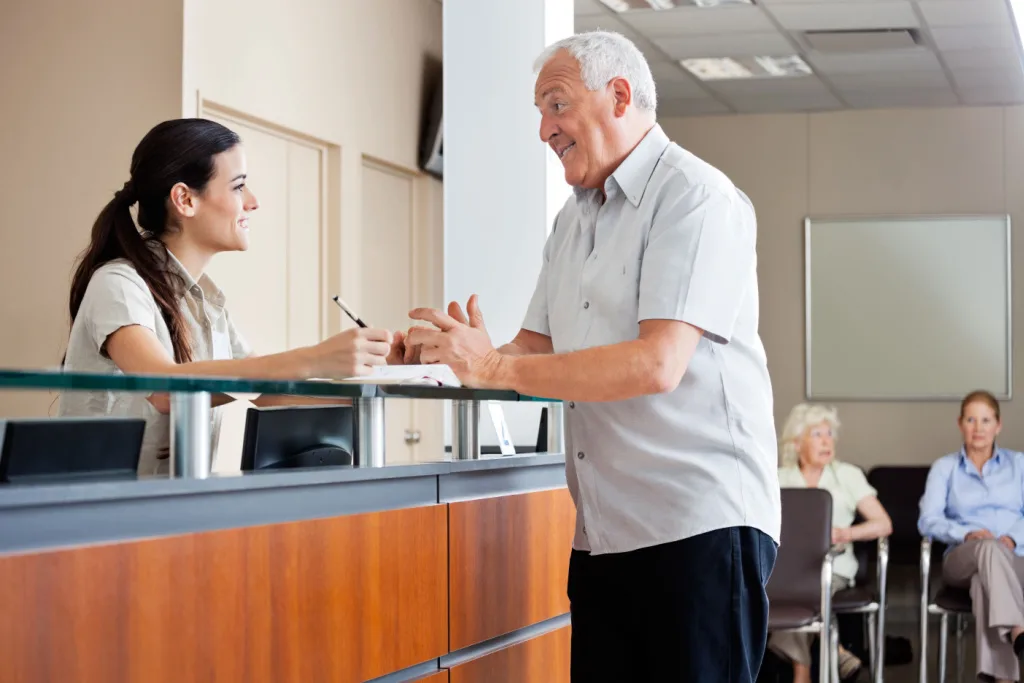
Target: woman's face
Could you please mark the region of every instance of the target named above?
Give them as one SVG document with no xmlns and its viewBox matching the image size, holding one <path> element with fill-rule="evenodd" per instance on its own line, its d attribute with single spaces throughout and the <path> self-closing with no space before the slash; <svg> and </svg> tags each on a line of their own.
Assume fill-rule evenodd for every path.
<svg viewBox="0 0 1024 683">
<path fill-rule="evenodd" d="M 834 437 L 832 429 L 828 422 L 823 422 L 810 426 L 805 432 L 799 444 L 799 459 L 802 466 L 822 467 L 829 463 L 834 457 Z"/>
<path fill-rule="evenodd" d="M 991 450 L 1001 429 L 1001 423 L 992 407 L 982 401 L 973 401 L 964 408 L 963 415 L 959 420 L 959 426 L 962 432 L 965 446 L 971 450 Z"/>
<path fill-rule="evenodd" d="M 194 197 L 194 214 L 183 221 L 182 228 L 189 240 L 212 253 L 228 251 L 246 251 L 249 246 L 248 214 L 259 207 L 259 203 L 246 184 L 247 172 L 246 157 L 242 145 L 236 145 L 230 149 L 215 156 L 215 172 L 205 189 Z"/>
</svg>

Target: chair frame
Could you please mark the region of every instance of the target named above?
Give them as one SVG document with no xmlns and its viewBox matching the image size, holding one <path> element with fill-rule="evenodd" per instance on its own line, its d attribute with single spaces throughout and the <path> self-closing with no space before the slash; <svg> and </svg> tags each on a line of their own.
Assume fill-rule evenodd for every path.
<svg viewBox="0 0 1024 683">
<path fill-rule="evenodd" d="M 954 615 L 956 628 L 957 680 L 961 681 L 964 656 L 964 639 L 966 620 L 973 618 L 972 614 L 943 608 L 930 600 L 930 579 L 932 548 L 932 539 L 925 537 L 921 542 L 920 568 L 921 576 L 920 616 L 920 648 L 919 683 L 928 683 L 927 675 L 928 645 L 928 627 L 930 615 L 938 615 L 940 624 L 939 639 L 937 657 L 938 683 L 947 683 L 947 662 L 949 623 L 949 617 Z"/>
<path fill-rule="evenodd" d="M 836 610 L 835 614 L 866 614 L 868 629 L 868 643 L 871 666 L 871 680 L 875 683 L 884 683 L 885 628 L 885 617 L 887 602 L 887 578 L 889 558 L 889 537 L 882 537 L 877 540 L 876 576 L 878 587 L 878 601 L 873 601 L 860 608 L 845 610 Z"/>
<path fill-rule="evenodd" d="M 838 662 L 838 629 L 832 610 L 832 591 L 834 559 L 842 552 L 841 548 L 832 546 L 822 561 L 821 576 L 821 602 L 819 616 L 811 623 L 801 627 L 790 629 L 770 629 L 778 632 L 811 633 L 819 635 L 819 683 L 839 683 Z"/>
</svg>

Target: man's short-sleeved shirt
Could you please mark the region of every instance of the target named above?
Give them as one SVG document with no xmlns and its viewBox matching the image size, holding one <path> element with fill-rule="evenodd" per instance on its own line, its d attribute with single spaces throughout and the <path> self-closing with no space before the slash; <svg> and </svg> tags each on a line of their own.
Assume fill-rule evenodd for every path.
<svg viewBox="0 0 1024 683">
<path fill-rule="evenodd" d="M 724 174 L 671 142 L 656 124 L 606 182 L 604 202 L 599 191 L 576 190 L 559 213 L 545 247 L 542 271 L 522 327 L 550 337 L 556 354 L 637 339 L 641 320 L 664 319 L 683 321 L 705 332 L 678 387 L 668 393 L 612 402 L 575 401 L 566 404 L 566 474 L 578 514 L 574 547 L 596 554 L 634 550 L 733 526 L 753 526 L 779 541 L 781 519 L 772 392 L 763 345 L 758 334 L 758 292 L 756 274 L 756 218 L 750 201 Z"/>
<path fill-rule="evenodd" d="M 152 330 L 170 357 L 175 358 L 168 328 L 147 284 L 128 261 L 119 259 L 103 265 L 91 277 L 79 311 L 71 328 L 65 365 L 65 370 L 109 374 L 119 374 L 120 370 L 107 355 L 105 347 L 108 337 L 123 327 L 137 325 Z M 185 286 L 180 307 L 190 335 L 193 361 L 245 358 L 251 354 L 251 349 L 236 329 L 227 312 L 224 293 L 205 274 L 197 282 L 168 250 L 166 268 L 181 278 Z M 144 418 L 146 422 L 138 470 L 140 474 L 162 474 L 168 471 L 169 438 L 169 416 L 160 413 L 148 402 L 146 393 L 102 391 L 70 391 L 61 393 L 58 411 L 59 416 L 111 416 Z M 212 453 L 215 453 L 222 410 L 216 407 L 212 412 Z"/>
</svg>

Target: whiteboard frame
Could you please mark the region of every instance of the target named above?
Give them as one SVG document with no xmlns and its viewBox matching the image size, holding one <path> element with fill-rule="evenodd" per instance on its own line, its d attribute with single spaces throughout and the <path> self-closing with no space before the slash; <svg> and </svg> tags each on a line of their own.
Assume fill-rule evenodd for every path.
<svg viewBox="0 0 1024 683">
<path fill-rule="evenodd" d="M 925 214 L 891 215 L 882 214 L 827 216 L 806 216 L 804 220 L 804 291 L 805 359 L 805 398 L 809 401 L 880 402 L 903 402 L 962 401 L 963 395 L 953 395 L 851 396 L 824 394 L 814 394 L 812 387 L 811 361 L 812 357 L 812 331 L 811 234 L 812 226 L 819 222 L 842 223 L 881 221 L 890 222 L 913 222 L 927 220 L 999 219 L 1003 221 L 1006 238 L 1006 351 L 1006 392 L 993 393 L 998 400 L 1013 400 L 1013 358 L 1012 233 L 1011 218 L 1009 214 L 945 214 L 931 215 Z"/>
</svg>

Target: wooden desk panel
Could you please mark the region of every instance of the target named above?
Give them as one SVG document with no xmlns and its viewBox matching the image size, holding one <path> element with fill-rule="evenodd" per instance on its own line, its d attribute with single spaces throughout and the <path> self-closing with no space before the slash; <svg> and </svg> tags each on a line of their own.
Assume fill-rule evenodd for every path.
<svg viewBox="0 0 1024 683">
<path fill-rule="evenodd" d="M 566 593 L 567 572 L 575 521 L 575 512 L 569 491 L 565 488 L 449 504 L 449 538 L 450 650 L 456 650 L 568 612 L 569 605 Z"/>
<path fill-rule="evenodd" d="M 198 680 L 211 683 L 352 682 L 373 678 L 447 653 L 446 506 L 441 505 L 294 523 L 211 532 L 128 543 L 0 557 L 0 655 L 5 683 L 176 683 Z"/>
<path fill-rule="evenodd" d="M 470 661 L 450 669 L 450 683 L 570 683 L 570 656 L 571 634 L 570 627 L 566 626 L 525 642 L 497 651 L 479 659 Z"/>
<path fill-rule="evenodd" d="M 424 678 L 418 679 L 415 683 L 449 683 L 449 674 L 448 670 L 443 670 Z"/>
</svg>

